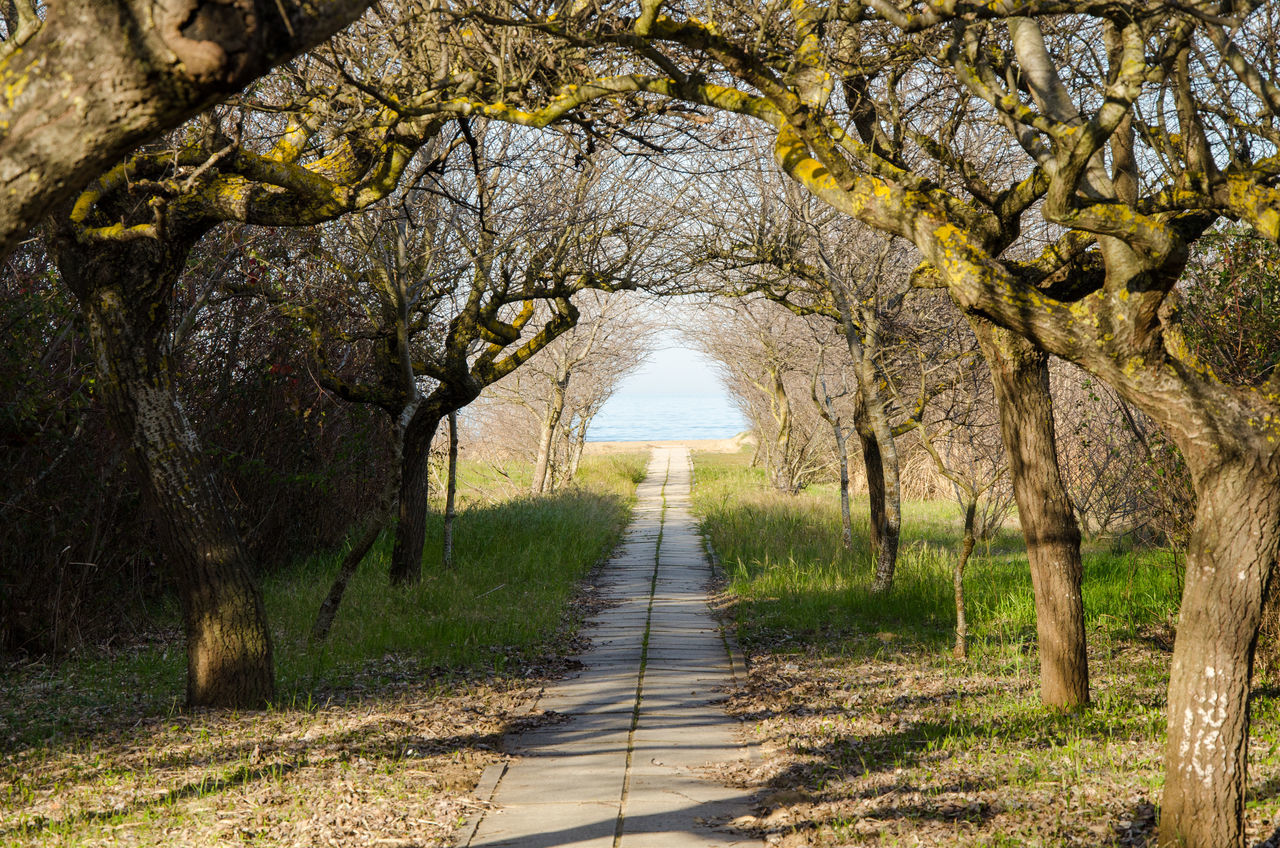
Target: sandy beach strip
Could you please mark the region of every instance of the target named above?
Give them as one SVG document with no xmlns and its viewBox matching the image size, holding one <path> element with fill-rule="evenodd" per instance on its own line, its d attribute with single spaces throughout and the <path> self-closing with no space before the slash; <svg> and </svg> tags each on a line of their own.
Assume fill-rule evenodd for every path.
<svg viewBox="0 0 1280 848">
<path fill-rule="evenodd" d="M 725 453 L 736 453 L 751 441 L 749 433 L 741 433 L 733 437 L 721 439 L 658 440 L 638 441 L 614 441 L 586 442 L 584 446 L 584 455 L 595 455 L 642 452 L 653 448 L 676 447 L 686 447 L 693 451 Z"/>
</svg>

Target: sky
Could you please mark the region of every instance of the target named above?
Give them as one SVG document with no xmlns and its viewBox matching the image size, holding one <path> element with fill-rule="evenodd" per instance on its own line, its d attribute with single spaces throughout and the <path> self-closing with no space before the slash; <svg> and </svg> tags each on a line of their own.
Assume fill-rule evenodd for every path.
<svg viewBox="0 0 1280 848">
<path fill-rule="evenodd" d="M 619 395 L 679 395 L 728 396 L 713 363 L 700 352 L 688 347 L 673 333 L 668 331 L 660 334 L 659 344 L 664 346 L 650 354 L 640 367 L 623 381 L 619 389 Z"/>
<path fill-rule="evenodd" d="M 748 428 L 720 380 L 713 363 L 701 353 L 689 347 L 673 332 L 665 331 L 659 335 L 658 348 L 627 377 L 593 422 L 587 437 L 589 441 L 628 441 L 727 438 Z"/>
</svg>

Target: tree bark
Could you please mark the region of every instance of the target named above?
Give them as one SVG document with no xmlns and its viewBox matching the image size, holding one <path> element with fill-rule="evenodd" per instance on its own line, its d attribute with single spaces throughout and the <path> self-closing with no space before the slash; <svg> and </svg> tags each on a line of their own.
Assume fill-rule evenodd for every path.
<svg viewBox="0 0 1280 848">
<path fill-rule="evenodd" d="M 885 487 L 883 467 L 878 443 L 869 428 L 864 425 L 860 415 L 854 424 L 859 439 L 869 499 L 869 540 L 873 561 L 878 558 L 878 552 L 884 543 L 885 529 Z"/>
<path fill-rule="evenodd" d="M 415 584 L 421 580 L 428 501 L 429 473 L 429 449 L 440 422 L 447 412 L 430 400 L 426 400 L 416 410 L 405 428 L 401 461 L 399 507 L 394 548 L 389 570 L 389 578 L 392 585 L 398 586 Z"/>
<path fill-rule="evenodd" d="M 889 427 L 882 400 L 875 396 L 869 397 L 861 376 L 855 415 L 855 428 L 858 433 L 866 472 L 869 500 L 871 548 L 874 562 L 874 573 L 871 591 L 877 594 L 892 590 L 901 530 L 901 491 L 895 440 Z"/>
<path fill-rule="evenodd" d="M 1162 846 L 1210 848 L 1245 845 L 1243 819 L 1246 784 L 1248 705 L 1254 647 L 1263 607 L 1263 593 L 1280 545 L 1280 474 L 1257 463 L 1239 462 L 1197 474 L 1197 513 L 1187 553 L 1186 576 L 1170 676 L 1166 773 L 1157 843 Z"/>
<path fill-rule="evenodd" d="M 971 496 L 966 505 L 963 536 L 961 548 L 957 558 L 953 576 L 953 588 L 957 619 L 953 655 L 956 660 L 967 660 L 967 621 L 963 579 L 966 566 L 976 544 L 974 528 L 976 515 L 977 499 Z"/>
<path fill-rule="evenodd" d="M 457 475 L 458 445 L 457 411 L 451 411 L 448 415 L 449 445 L 445 508 L 443 519 L 443 539 L 442 564 L 445 569 L 454 568 L 454 541 L 453 537 L 454 521 L 456 516 L 455 503 Z"/>
<path fill-rule="evenodd" d="M 1035 600 L 1041 675 L 1041 700 L 1048 706 L 1073 710 L 1089 704 L 1089 681 L 1082 590 L 1082 569 L 1079 528 L 1059 471 L 1049 386 L 1048 355 L 1035 349 L 1030 342 L 975 316 L 970 320 L 990 370 L 999 411 L 1002 438 L 1008 455 L 1010 473 L 1031 571 Z"/>
<path fill-rule="evenodd" d="M 565 374 L 552 382 L 552 395 L 542 422 L 538 451 L 531 484 L 531 493 L 542 494 L 547 490 L 548 475 L 551 464 L 552 449 L 564 409 L 569 376 Z"/>
<path fill-rule="evenodd" d="M 277 64 L 317 44 L 357 18 L 370 4 L 370 0 L 260 0 L 247 3 L 206 0 L 160 3 L 149 0 L 67 0 L 47 5 L 47 15 L 37 28 L 0 46 L 0 87 L 8 95 L 0 101 L 0 186 L 7 198 L 0 206 L 0 258 L 55 205 L 75 194 L 141 142 L 152 139 L 239 89 Z"/>
<path fill-rule="evenodd" d="M 76 295 L 87 323 L 103 392 L 114 427 L 129 439 L 135 468 L 159 518 L 168 568 L 177 587 L 184 618 L 188 657 L 187 700 L 191 706 L 262 708 L 274 695 L 272 647 L 261 598 L 237 529 L 205 464 L 203 451 L 175 392 L 171 362 L 163 349 L 170 291 L 182 269 L 187 247 L 143 241 L 106 248 L 84 248 L 71 237 L 52 239 L 62 277 Z"/>
</svg>

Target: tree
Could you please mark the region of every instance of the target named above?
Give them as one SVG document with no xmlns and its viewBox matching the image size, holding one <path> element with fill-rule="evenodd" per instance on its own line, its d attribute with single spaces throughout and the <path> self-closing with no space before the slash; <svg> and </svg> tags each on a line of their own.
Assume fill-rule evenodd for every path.
<svg viewBox="0 0 1280 848">
<path fill-rule="evenodd" d="M 350 133 L 322 131 L 320 115 L 333 115 L 321 101 L 305 97 L 286 122 L 279 122 L 274 104 L 214 114 L 193 126 L 169 148 L 140 151 L 98 179 L 53 221 L 48 232 L 64 285 L 74 294 L 87 325 L 99 371 L 99 382 L 117 432 L 128 438 L 138 474 L 161 520 L 168 561 L 183 607 L 188 645 L 188 702 L 194 705 L 257 707 L 270 700 L 274 691 L 270 637 L 250 562 L 177 393 L 169 350 L 174 291 L 193 246 L 219 223 L 229 221 L 294 226 L 324 221 L 371 203 L 392 191 L 416 149 L 437 133 L 444 122 L 429 117 L 406 121 L 384 111 L 369 125 L 353 89 L 356 109 L 346 117 L 358 121 L 377 144 L 365 143 Z M 297 90 L 283 82 L 275 93 L 291 105 Z M 330 83 L 318 73 L 308 84 L 324 90 Z M 328 155 L 316 155 L 312 145 L 332 146 Z"/>
<path fill-rule="evenodd" d="M 953 589 L 956 612 L 956 623 L 953 656 L 960 661 L 968 659 L 968 633 L 964 587 L 965 571 L 978 539 L 994 531 L 1005 514 L 998 490 L 1007 472 L 1007 455 L 998 427 L 999 415 L 984 361 L 978 355 L 976 340 L 966 334 L 953 309 L 918 310 L 930 313 L 908 343 L 916 350 L 918 364 L 917 383 L 927 387 L 928 402 L 911 421 L 915 433 L 940 474 L 949 481 L 963 514 L 962 532 L 953 570 Z M 890 378 L 889 390 L 903 402 L 898 385 Z M 982 523 L 979 527 L 979 505 L 984 505 Z"/>
<path fill-rule="evenodd" d="M 835 374 L 828 374 L 826 358 L 827 345 L 819 338 L 818 357 L 818 367 L 814 369 L 811 385 L 811 396 L 821 416 L 831 428 L 836 447 L 838 465 L 842 531 L 841 536 L 842 547 L 847 551 L 853 550 L 853 540 L 850 501 L 850 488 L 848 439 L 854 432 L 848 421 L 852 414 L 846 410 L 847 401 L 856 395 L 856 380 L 846 367 L 837 368 Z M 830 329 L 821 324 L 813 328 L 816 334 L 821 334 L 823 329 Z"/>
<path fill-rule="evenodd" d="M 905 250 L 845 221 L 784 179 L 775 169 L 749 166 L 745 197 L 723 189 L 720 196 L 740 197 L 736 203 L 714 207 L 715 227 L 705 247 L 706 259 L 733 291 L 758 293 L 801 316 L 823 316 L 837 328 L 853 378 L 852 424 L 860 444 L 869 495 L 871 549 L 875 572 L 873 592 L 886 592 L 892 588 L 901 529 L 901 489 L 896 438 L 913 426 L 891 407 L 893 399 L 884 388 L 903 314 L 911 257 Z M 838 453 L 846 453 L 840 433 L 834 433 Z M 829 423 L 831 412 L 820 401 L 820 413 Z"/>
<path fill-rule="evenodd" d="M 381 408 L 394 420 L 399 466 L 395 545 L 389 577 L 394 585 L 420 580 L 426 525 L 430 446 L 441 421 L 476 399 L 486 386 L 511 374 L 579 321 L 574 297 L 589 289 L 634 288 L 641 276 L 657 280 L 656 271 L 638 264 L 652 237 L 637 214 L 621 218 L 626 168 L 620 158 L 603 150 L 586 156 L 547 143 L 546 137 L 507 125 L 460 121 L 454 141 L 437 144 L 439 155 L 421 169 L 413 187 L 322 236 L 295 269 L 279 269 L 289 288 L 267 294 L 306 324 L 320 381 L 340 398 Z"/>
<path fill-rule="evenodd" d="M 575 476 L 592 420 L 616 390 L 628 371 L 651 350 L 654 327 L 643 302 L 625 295 L 590 292 L 580 298 L 580 317 L 577 324 L 509 377 L 493 385 L 487 393 L 488 417 L 516 414 L 521 419 L 506 426 L 536 435 L 536 442 L 527 450 L 534 467 L 530 489 L 535 495 L 554 490 Z"/>
<path fill-rule="evenodd" d="M 1276 12 L 1270 5 L 1211 3 L 1191 8 L 1125 2 L 1091 5 L 1031 2 L 1011 7 L 975 3 L 893 5 L 871 0 L 839 5 L 801 3 L 765 10 L 725 2 L 708 10 L 650 1 L 639 8 L 572 10 L 550 19 L 538 8 L 498 8 L 479 17 L 493 24 L 533 25 L 542 33 L 610 53 L 590 78 L 553 96 L 542 109 L 516 114 L 499 103 L 474 107 L 530 123 L 552 121 L 602 97 L 637 92 L 749 115 L 773 129 L 776 160 L 806 189 L 852 217 L 913 242 L 926 261 L 917 278 L 945 287 L 962 310 L 994 323 L 1009 343 L 1009 387 L 1041 392 L 1031 347 L 1069 359 L 1109 384 L 1168 433 L 1188 462 L 1198 501 L 1170 683 L 1167 770 L 1158 840 L 1163 845 L 1241 845 L 1251 658 L 1266 584 L 1280 544 L 1280 389 L 1226 383 L 1195 358 L 1169 299 L 1192 245 L 1217 218 L 1241 221 L 1272 242 L 1280 237 L 1280 201 L 1270 156 L 1280 107 L 1280 88 L 1271 77 Z M 1072 631 L 1079 607 L 1070 563 L 1049 576 L 1069 591 L 1054 599 L 1038 581 L 1043 665 L 1062 664 L 1064 684 L 1077 691 L 1069 659 L 1081 644 Z M 1022 157 L 1014 175 L 997 183 L 970 167 L 955 139 L 980 119 L 1002 131 L 999 149 Z M 1025 222 L 1042 221 L 1051 241 L 1041 250 L 1015 250 Z M 1070 544 L 1058 523 L 1031 543 Z M 913 86 L 941 71 L 947 85 L 924 90 Z M 1048 434 L 1044 424 L 1027 448 L 1042 447 Z M 941 108 L 914 108 L 927 99 Z"/>
<path fill-rule="evenodd" d="M 53 248 L 64 284 L 75 294 L 87 324 L 98 365 L 98 379 L 116 430 L 130 439 L 137 474 L 160 521 L 170 570 L 177 586 L 187 635 L 187 702 L 196 705 L 260 707 L 274 695 L 271 643 L 260 596 L 240 536 L 209 473 L 199 441 L 177 396 L 166 345 L 170 316 L 164 291 L 174 286 L 191 242 L 161 243 L 144 239 L 104 247 L 81 243 L 66 230 L 53 238 Z"/>
<path fill-rule="evenodd" d="M 50 209 L 77 193 L 140 143 L 151 141 L 306 49 L 320 43 L 356 19 L 373 0 L 260 0 L 236 4 L 223 0 L 181 0 L 159 4 L 142 0 L 67 0 L 45 3 L 34 0 L 4 0 L 0 5 L 0 87 L 7 93 L 0 105 L 0 182 L 7 196 L 0 213 L 0 257 L 6 254 Z"/>
<path fill-rule="evenodd" d="M 826 428 L 816 408 L 800 400 L 809 396 L 812 376 L 819 362 L 813 338 L 804 320 L 764 298 L 742 296 L 717 303 L 718 321 L 707 321 L 685 330 L 685 334 L 721 367 L 726 385 L 756 433 L 758 454 L 762 454 L 771 485 L 780 492 L 795 495 L 832 463 L 831 453 L 823 435 Z"/>
<path fill-rule="evenodd" d="M 462 195 L 440 190 L 474 215 L 473 224 L 455 233 L 468 279 L 439 348 L 423 362 L 422 372 L 437 385 L 414 410 L 405 428 L 399 519 L 391 567 L 392 583 L 411 583 L 419 580 L 425 532 L 425 500 L 429 474 L 428 450 L 442 417 L 476 399 L 485 387 L 507 376 L 576 323 L 580 313 L 571 298 L 589 289 L 615 291 L 660 283 L 659 263 L 643 259 L 661 228 L 628 205 L 638 197 L 626 169 L 607 167 L 619 161 L 604 150 L 593 156 L 543 149 L 514 180 L 503 168 L 509 145 L 540 143 L 521 130 L 497 125 L 492 133 L 468 135 L 471 180 Z M 533 327 L 541 304 L 549 313 L 537 332 L 523 338 L 524 327 Z M 452 224 L 461 228 L 461 215 Z"/>
</svg>

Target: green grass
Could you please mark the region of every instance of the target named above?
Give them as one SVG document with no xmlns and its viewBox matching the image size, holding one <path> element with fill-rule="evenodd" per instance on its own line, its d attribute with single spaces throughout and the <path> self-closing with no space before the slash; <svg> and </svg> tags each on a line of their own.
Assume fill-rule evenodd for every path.
<svg viewBox="0 0 1280 848">
<path fill-rule="evenodd" d="M 326 644 L 317 648 L 307 645 L 307 634 L 345 550 L 308 557 L 265 579 L 262 590 L 274 638 L 280 704 L 298 706 L 352 685 L 365 691 L 408 667 L 445 672 L 502 672 L 512 660 L 543 653 L 565 623 L 568 605 L 577 581 L 610 551 L 628 519 L 636 483 L 643 478 L 647 457 L 640 454 L 585 458 L 574 486 L 547 497 L 509 496 L 520 480 L 519 468 L 495 475 L 491 466 L 462 464 L 463 504 L 455 526 L 456 570 L 445 573 L 438 567 L 442 520 L 438 512 L 430 514 L 422 584 L 403 591 L 389 588 L 385 572 L 392 539 L 384 536 L 353 579 Z M 106 716 L 163 716 L 181 711 L 186 660 L 175 603 L 157 609 L 155 637 L 144 645 L 98 647 L 61 660 L 0 668 L 0 752 L 95 732 Z"/>
<path fill-rule="evenodd" d="M 283 691 L 310 689 L 314 681 L 358 670 L 364 662 L 392 653 L 408 657 L 425 666 L 464 669 L 493 666 L 500 673 L 510 657 L 542 648 L 561 624 L 577 581 L 612 549 L 627 520 L 632 492 L 645 471 L 643 457 L 616 456 L 585 458 L 578 485 L 545 497 L 522 496 L 492 504 L 474 503 L 460 512 L 455 523 L 455 568 L 448 572 L 441 567 L 442 517 L 436 512 L 429 517 L 423 582 L 402 591 L 389 590 L 386 575 L 393 540 L 388 532 L 380 539 L 349 586 L 327 644 L 315 648 L 306 641 L 311 624 L 337 570 L 341 551 L 310 558 L 269 580 L 264 587 L 266 606 L 275 631 L 280 679 Z"/>
<path fill-rule="evenodd" d="M 314 616 L 345 551 L 302 559 L 264 581 L 264 596 L 275 639 L 279 701 L 266 711 L 183 710 L 185 652 L 175 608 L 159 609 L 152 638 L 145 644 L 102 646 L 61 660 L 0 667 L 0 845 L 206 845 L 227 843 L 273 845 L 366 843 L 444 845 L 473 804 L 465 798 L 486 766 L 499 760 L 500 741 L 515 716 L 531 708 L 543 678 L 573 644 L 571 601 L 577 582 L 611 549 L 624 526 L 647 456 L 588 457 L 573 488 L 540 499 L 518 494 L 528 483 L 526 469 L 463 464 L 460 513 L 456 527 L 456 570 L 439 569 L 440 515 L 432 515 L 422 584 L 404 591 L 389 588 L 386 573 L 389 539 L 384 539 L 353 581 L 326 646 L 314 649 L 306 640 Z"/>
<path fill-rule="evenodd" d="M 1085 550 L 1084 595 L 1093 706 L 1072 714 L 1046 709 L 1040 701 L 1034 602 L 1025 548 L 1014 521 L 976 551 L 965 574 L 971 657 L 964 663 L 951 658 L 955 618 L 951 576 L 961 530 L 960 510 L 952 503 L 904 503 L 902 548 L 892 592 L 872 597 L 865 496 L 853 503 L 855 550 L 841 549 L 838 491 L 831 485 L 814 486 L 795 497 L 775 493 L 745 455 L 696 454 L 694 509 L 728 576 L 728 606 L 752 668 L 748 686 L 731 708 L 756 725 L 772 787 L 797 792 L 802 801 L 782 819 L 811 845 L 1110 845 L 1121 831 L 1138 841 L 1150 833 L 1149 802 L 1158 801 L 1161 786 L 1169 648 L 1181 588 L 1176 563 L 1166 550 Z M 1280 797 L 1280 709 L 1262 687 L 1253 698 L 1248 824 L 1251 844 L 1270 834 Z"/>
<path fill-rule="evenodd" d="M 832 485 L 815 486 L 794 497 L 770 491 L 761 470 L 747 467 L 747 455 L 698 454 L 694 459 L 698 475 L 693 505 L 730 578 L 730 589 L 738 601 L 737 618 L 742 639 L 771 639 L 783 631 L 808 641 L 824 633 L 829 638 L 876 633 L 938 649 L 951 644 L 955 620 L 951 575 L 961 528 L 960 510 L 954 503 L 910 502 L 903 503 L 903 533 L 893 592 L 880 598 L 870 594 L 872 567 L 869 553 L 866 498 L 854 498 L 854 551 L 841 549 L 838 490 Z M 1163 551 L 1086 551 L 1084 589 L 1086 624 L 1093 640 L 1106 646 L 1135 637 L 1146 628 L 1169 623 L 1177 608 L 1179 585 L 1170 554 Z M 966 593 L 972 651 L 1008 657 L 1035 642 L 1034 600 L 1025 552 L 1016 527 L 1007 526 L 987 545 L 979 545 L 966 570 Z"/>
</svg>

